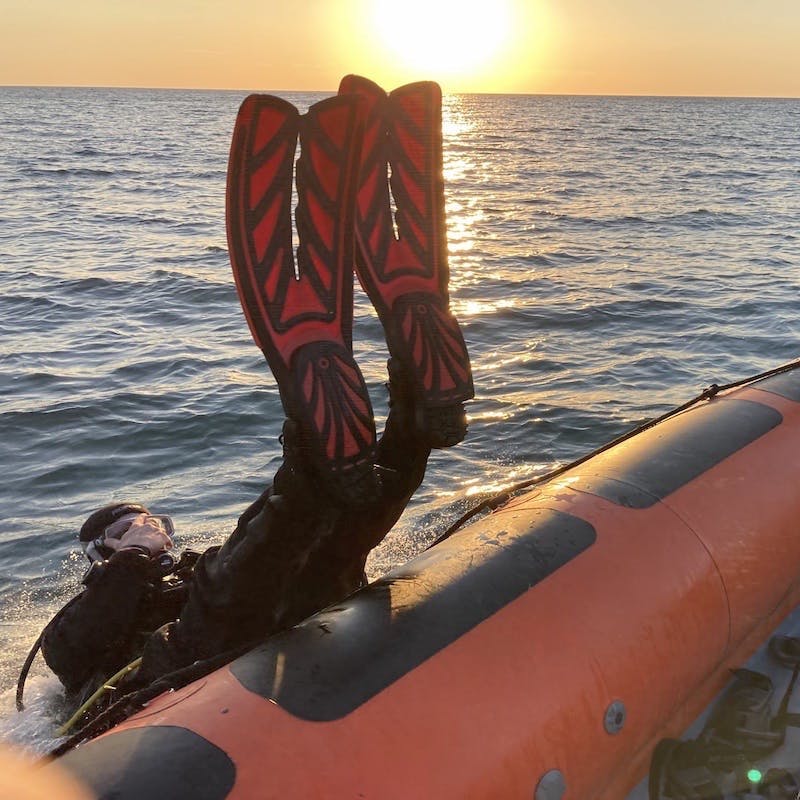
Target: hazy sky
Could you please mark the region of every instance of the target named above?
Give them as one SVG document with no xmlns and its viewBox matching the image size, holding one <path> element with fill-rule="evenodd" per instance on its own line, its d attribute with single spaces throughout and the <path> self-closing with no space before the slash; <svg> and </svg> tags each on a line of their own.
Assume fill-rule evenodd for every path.
<svg viewBox="0 0 800 800">
<path fill-rule="evenodd" d="M 189 87 L 276 90 L 334 90 L 343 74 L 356 71 L 390 87 L 419 78 L 437 79 L 446 91 L 779 96 L 800 97 L 800 0 L 450 0 L 0 0 L 0 85 Z"/>
</svg>

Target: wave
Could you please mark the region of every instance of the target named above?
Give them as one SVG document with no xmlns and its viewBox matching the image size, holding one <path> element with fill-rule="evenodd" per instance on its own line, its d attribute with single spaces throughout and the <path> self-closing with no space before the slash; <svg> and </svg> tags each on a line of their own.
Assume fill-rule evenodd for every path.
<svg viewBox="0 0 800 800">
<path fill-rule="evenodd" d="M 73 167 L 69 168 L 61 167 L 27 167 L 20 170 L 21 175 L 28 177 L 51 177 L 55 176 L 72 177 L 105 178 L 118 176 L 122 174 L 115 170 L 99 168 L 79 167 Z"/>
<path fill-rule="evenodd" d="M 452 308 L 459 311 L 473 362 L 477 397 L 470 405 L 471 431 L 462 446 L 434 454 L 425 482 L 390 542 L 371 559 L 376 570 L 393 565 L 432 532 L 413 530 L 417 519 L 433 527 L 461 501 L 463 491 L 580 456 L 641 419 L 697 393 L 703 386 L 755 372 L 797 355 L 797 321 L 800 305 L 800 237 L 794 216 L 800 197 L 795 104 L 604 98 L 475 97 L 460 110 L 471 128 L 446 142 L 448 213 Z M 166 507 L 192 535 L 220 534 L 265 484 L 280 457 L 279 435 L 283 412 L 277 388 L 249 334 L 234 288 L 225 248 L 224 174 L 236 101 L 230 94 L 0 89 L 1 122 L 10 158 L 0 161 L 0 187 L 4 198 L 0 228 L 0 435 L 5 480 L 0 485 L 0 536 L 9 539 L 1 554 L 0 613 L 7 613 L 26 573 L 37 570 L 42 590 L 31 604 L 31 618 L 41 616 L 80 579 L 78 564 L 68 560 L 76 523 L 110 498 L 134 497 Z M 362 292 L 355 301 L 356 350 L 380 414 L 385 414 L 385 344 L 380 322 Z M 33 117 L 45 105 L 59 107 L 59 135 Z M 0 675 L 12 674 L 21 648 L 9 645 L 0 655 Z M 142 141 L 141 131 L 161 129 L 168 143 Z"/>
</svg>

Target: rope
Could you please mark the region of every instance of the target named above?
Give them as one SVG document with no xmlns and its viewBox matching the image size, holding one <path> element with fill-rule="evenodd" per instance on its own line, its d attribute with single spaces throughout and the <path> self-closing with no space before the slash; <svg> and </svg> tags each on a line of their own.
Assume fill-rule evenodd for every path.
<svg viewBox="0 0 800 800">
<path fill-rule="evenodd" d="M 23 697 L 25 684 L 31 667 L 36 656 L 41 647 L 42 639 L 43 641 L 44 631 L 39 635 L 28 654 L 21 670 L 17 683 L 15 700 L 17 712 L 22 712 L 24 709 Z"/>
<path fill-rule="evenodd" d="M 115 691 L 117 687 L 117 683 L 132 671 L 138 668 L 143 658 L 139 657 L 121 669 L 99 687 L 76 711 L 67 722 L 58 729 L 57 734 L 60 736 L 66 735 L 82 717 L 102 696 L 108 692 Z"/>
<path fill-rule="evenodd" d="M 614 439 L 610 442 L 573 461 L 546 474 L 522 481 L 481 502 L 466 512 L 430 544 L 428 549 L 448 539 L 468 521 L 484 511 L 493 511 L 510 500 L 514 495 L 530 487 L 553 479 L 627 440 L 686 410 L 703 401 L 712 399 L 722 392 L 743 386 L 775 375 L 784 373 L 800 367 L 800 359 L 737 381 L 722 385 L 713 383 L 692 399 Z"/>
<path fill-rule="evenodd" d="M 15 700 L 17 712 L 22 712 L 25 707 L 23 701 L 24 688 L 30 670 L 34 660 L 41 647 L 46 629 L 80 598 L 82 594 L 78 594 L 67 602 L 54 616 L 45 628 L 39 635 L 28 654 L 19 675 L 17 684 Z"/>
<path fill-rule="evenodd" d="M 209 659 L 195 662 L 189 666 L 165 675 L 145 687 L 124 695 L 71 736 L 47 754 L 46 759 L 59 757 L 79 745 L 100 735 L 146 707 L 150 701 L 167 692 L 176 690 L 207 675 L 232 661 L 252 649 L 259 642 L 251 641 L 246 644 Z M 65 731 L 72 719 L 60 730 Z M 123 671 L 132 666 L 128 665 Z"/>
</svg>

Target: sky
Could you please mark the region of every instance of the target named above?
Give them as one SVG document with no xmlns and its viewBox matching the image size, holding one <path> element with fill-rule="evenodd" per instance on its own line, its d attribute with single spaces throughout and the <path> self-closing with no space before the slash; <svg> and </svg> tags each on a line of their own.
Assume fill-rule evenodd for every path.
<svg viewBox="0 0 800 800">
<path fill-rule="evenodd" d="M 0 0 L 0 85 L 176 87 L 276 91 L 305 90 L 334 91 L 342 75 L 355 71 L 389 88 L 418 79 L 437 79 L 446 92 L 800 97 L 800 0 Z"/>
</svg>

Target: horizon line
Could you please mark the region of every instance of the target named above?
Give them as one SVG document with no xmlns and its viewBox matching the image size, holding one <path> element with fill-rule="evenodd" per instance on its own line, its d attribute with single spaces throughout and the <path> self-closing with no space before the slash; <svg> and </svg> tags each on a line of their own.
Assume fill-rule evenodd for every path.
<svg viewBox="0 0 800 800">
<path fill-rule="evenodd" d="M 498 92 L 485 91 L 481 92 L 458 91 L 454 92 L 443 91 L 444 95 L 466 96 L 527 97 L 588 97 L 660 99 L 706 99 L 773 100 L 799 100 L 800 96 L 775 95 L 699 94 L 669 94 L 602 92 L 520 92 L 516 91 Z M 300 94 L 335 94 L 337 89 L 313 89 L 211 88 L 172 86 L 96 85 L 83 84 L 77 85 L 42 84 L 8 84 L 0 83 L 0 89 L 77 89 L 100 90 L 144 91 L 203 92 L 251 93 Z"/>
</svg>

